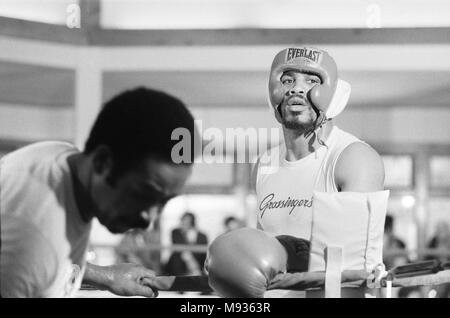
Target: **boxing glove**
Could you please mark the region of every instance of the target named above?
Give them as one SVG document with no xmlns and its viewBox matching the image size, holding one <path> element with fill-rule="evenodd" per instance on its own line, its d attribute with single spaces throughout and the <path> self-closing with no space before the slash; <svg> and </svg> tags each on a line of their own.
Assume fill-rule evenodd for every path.
<svg viewBox="0 0 450 318">
<path fill-rule="evenodd" d="M 208 282 L 210 286 L 219 296 L 233 298 L 259 298 L 263 297 L 269 283 L 277 274 L 289 271 L 306 271 L 308 266 L 309 250 L 309 242 L 304 240 L 288 236 L 274 237 L 260 230 L 248 228 L 242 228 L 224 234 L 216 238 L 209 246 L 205 266 L 205 270 L 208 275 Z"/>
</svg>

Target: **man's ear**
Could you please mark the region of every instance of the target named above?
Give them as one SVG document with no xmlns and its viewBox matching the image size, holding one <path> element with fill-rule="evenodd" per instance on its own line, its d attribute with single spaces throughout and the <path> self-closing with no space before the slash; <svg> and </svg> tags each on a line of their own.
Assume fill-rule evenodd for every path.
<svg viewBox="0 0 450 318">
<path fill-rule="evenodd" d="M 112 153 L 109 147 L 105 145 L 99 145 L 93 152 L 93 168 L 95 173 L 98 174 L 109 174 L 112 169 L 113 165 L 113 160 Z"/>
</svg>

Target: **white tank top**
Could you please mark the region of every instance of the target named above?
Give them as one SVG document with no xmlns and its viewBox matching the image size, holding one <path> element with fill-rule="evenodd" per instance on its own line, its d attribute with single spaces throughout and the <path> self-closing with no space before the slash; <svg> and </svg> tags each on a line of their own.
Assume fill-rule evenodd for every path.
<svg viewBox="0 0 450 318">
<path fill-rule="evenodd" d="M 271 149 L 260 157 L 258 166 L 256 183 L 257 205 L 257 218 L 264 231 L 274 235 L 290 235 L 308 240 L 311 239 L 313 191 L 330 192 L 339 192 L 334 180 L 334 170 L 337 160 L 344 149 L 352 143 L 362 141 L 350 134 L 334 126 L 325 142 L 326 146 L 321 146 L 313 153 L 297 161 L 287 161 L 285 144 L 283 143 Z"/>
</svg>

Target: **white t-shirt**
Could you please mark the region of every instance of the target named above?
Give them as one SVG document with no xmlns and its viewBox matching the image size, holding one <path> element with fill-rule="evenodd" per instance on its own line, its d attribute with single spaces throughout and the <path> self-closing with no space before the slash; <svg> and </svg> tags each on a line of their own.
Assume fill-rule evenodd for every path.
<svg viewBox="0 0 450 318">
<path fill-rule="evenodd" d="M 334 169 L 339 156 L 346 147 L 355 142 L 363 142 L 354 136 L 333 125 L 330 135 L 325 142 L 326 146 L 321 146 L 313 153 L 297 161 L 286 161 L 286 148 L 284 143 L 273 148 L 260 157 L 257 169 L 256 189 L 258 214 L 257 219 L 263 230 L 273 235 L 289 235 L 311 241 L 313 196 L 313 191 L 330 192 L 338 192 L 334 177 Z M 287 290 L 280 290 L 276 289 L 265 292 L 264 298 L 301 298 L 306 297 L 305 291 Z"/>
<path fill-rule="evenodd" d="M 85 256 L 92 222 L 83 222 L 75 201 L 71 173 L 66 159 L 71 154 L 79 152 L 72 144 L 61 142 L 40 142 L 22 148 L 3 157 L 0 163 L 0 199 L 1 227 L 0 284 L 2 297 L 71 297 L 78 291 L 86 265 Z"/>
<path fill-rule="evenodd" d="M 338 192 L 334 177 L 334 168 L 341 153 L 347 146 L 355 142 L 363 142 L 350 134 L 343 131 L 334 125 L 330 134 L 325 142 L 326 146 L 321 146 L 313 153 L 297 161 L 286 161 L 286 149 L 284 143 L 272 149 L 261 156 L 258 164 L 256 185 L 257 203 L 258 212 L 257 219 L 263 230 L 274 235 L 290 235 L 311 241 L 313 191 L 330 192 Z"/>
</svg>

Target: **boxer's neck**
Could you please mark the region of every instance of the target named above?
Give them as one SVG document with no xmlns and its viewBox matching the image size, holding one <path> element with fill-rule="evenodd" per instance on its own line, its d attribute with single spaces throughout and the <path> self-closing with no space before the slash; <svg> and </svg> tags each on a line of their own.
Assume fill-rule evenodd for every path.
<svg viewBox="0 0 450 318">
<path fill-rule="evenodd" d="M 74 195 L 76 203 L 82 219 L 86 222 L 90 221 L 93 216 L 94 204 L 91 197 L 89 192 L 90 184 L 90 174 L 92 174 L 92 168 L 85 155 L 80 153 L 69 156 L 67 159 L 71 172 L 74 191 Z"/>
<path fill-rule="evenodd" d="M 323 146 L 319 143 L 319 139 L 325 141 L 327 140 L 331 132 L 333 125 L 334 124 L 330 121 L 323 125 L 321 129 L 316 130 L 316 133 L 309 134 L 306 138 L 307 132 L 301 131 L 297 131 L 289 129 L 283 129 L 286 148 L 286 155 L 285 159 L 288 161 L 296 161 L 301 159 L 318 150 L 318 149 Z"/>
</svg>

